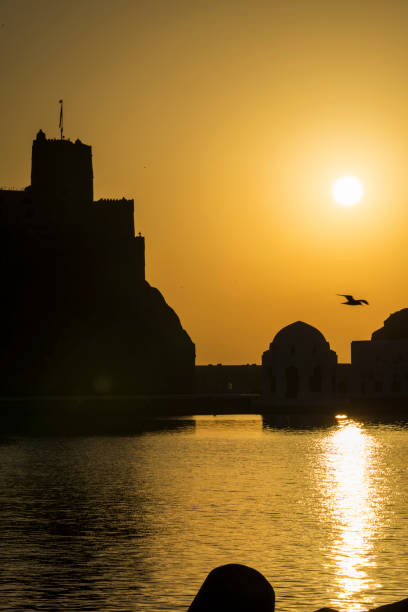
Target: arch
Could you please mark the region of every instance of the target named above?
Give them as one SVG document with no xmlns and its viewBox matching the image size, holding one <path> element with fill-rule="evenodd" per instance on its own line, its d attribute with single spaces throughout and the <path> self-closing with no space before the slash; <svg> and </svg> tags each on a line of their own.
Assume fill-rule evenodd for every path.
<svg viewBox="0 0 408 612">
<path fill-rule="evenodd" d="M 310 389 L 312 392 L 316 392 L 318 393 L 322 391 L 322 371 L 320 366 L 315 366 L 312 375 L 310 379 Z"/>
<path fill-rule="evenodd" d="M 285 373 L 286 385 L 286 397 L 294 399 L 298 397 L 299 391 L 299 377 L 298 370 L 295 366 L 291 366 L 286 369 Z"/>
</svg>

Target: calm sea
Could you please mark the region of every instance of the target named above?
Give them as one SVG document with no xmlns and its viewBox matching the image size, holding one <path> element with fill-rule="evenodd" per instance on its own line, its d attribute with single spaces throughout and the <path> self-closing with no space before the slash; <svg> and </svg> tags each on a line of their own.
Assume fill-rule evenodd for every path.
<svg viewBox="0 0 408 612">
<path fill-rule="evenodd" d="M 261 416 L 199 417 L 161 424 L 163 428 L 130 437 L 24 438 L 0 441 L 0 610 L 139 611 L 185 611 L 209 570 L 218 565 L 231 562 L 245 563 L 261 571 L 274 585 L 278 610 L 314 610 L 325 605 L 354 612 L 408 597 L 408 430 L 402 426 L 372 426 L 341 418 L 337 427 L 307 430 L 275 429 L 264 426 Z"/>
</svg>

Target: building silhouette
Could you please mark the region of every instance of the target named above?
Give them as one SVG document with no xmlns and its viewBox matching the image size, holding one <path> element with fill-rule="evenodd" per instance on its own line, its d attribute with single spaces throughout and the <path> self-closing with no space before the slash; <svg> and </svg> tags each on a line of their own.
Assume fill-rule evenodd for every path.
<svg viewBox="0 0 408 612">
<path fill-rule="evenodd" d="M 298 321 L 281 329 L 275 336 L 268 350 L 264 352 L 262 357 L 263 385 L 262 395 L 265 401 L 272 404 L 296 404 L 303 403 L 311 405 L 326 403 L 333 399 L 336 394 L 336 380 L 337 356 L 328 343 L 321 332 L 314 327 L 303 322 Z"/>
<path fill-rule="evenodd" d="M 93 201 L 92 149 L 78 140 L 48 139 L 40 129 L 32 145 L 31 185 L 23 190 L 0 189 L 0 266 L 2 289 L 0 309 L 2 324 L 2 341 L 0 347 L 0 395 L 118 394 L 179 392 L 191 390 L 195 359 L 195 347 L 175 313 L 166 303 L 162 295 L 145 281 L 145 240 L 140 234 L 135 237 L 134 220 L 134 201 L 125 199 Z"/>
<path fill-rule="evenodd" d="M 399 397 L 408 396 L 408 307 L 390 315 L 385 321 L 383 327 L 373 333 L 370 341 L 353 341 L 351 345 L 352 367 L 351 395 L 361 398 L 370 397 L 374 398 L 387 397 L 395 399 Z"/>
<path fill-rule="evenodd" d="M 277 332 L 269 346 L 262 356 L 262 364 L 228 365 L 221 364 L 196 366 L 195 389 L 197 394 L 251 395 L 260 397 L 260 401 L 255 400 L 256 409 L 265 412 L 276 409 L 303 411 L 333 406 L 337 409 L 367 406 L 368 414 L 380 407 L 395 407 L 404 411 L 408 393 L 408 307 L 390 315 L 385 321 L 383 327 L 373 332 L 370 340 L 351 342 L 351 363 L 339 363 L 336 355 L 320 331 L 307 323 L 298 321 L 284 327 Z"/>
<path fill-rule="evenodd" d="M 365 400 L 372 403 L 377 400 L 386 402 L 391 405 L 401 400 L 405 403 L 408 393 L 408 307 L 390 315 L 386 320 L 383 327 L 373 333 L 371 340 L 351 342 L 351 364 L 338 363 L 336 353 L 330 349 L 329 344 L 318 329 L 299 321 L 285 327 L 278 332 L 262 357 L 262 381 L 261 396 L 264 404 L 270 406 L 302 406 L 316 407 L 349 400 L 358 404 Z"/>
</svg>

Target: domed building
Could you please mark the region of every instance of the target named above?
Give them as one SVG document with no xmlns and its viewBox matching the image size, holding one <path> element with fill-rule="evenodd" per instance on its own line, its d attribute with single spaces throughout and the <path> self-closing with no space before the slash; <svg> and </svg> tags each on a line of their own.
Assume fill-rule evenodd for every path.
<svg viewBox="0 0 408 612">
<path fill-rule="evenodd" d="M 313 405 L 325 403 L 334 397 L 336 380 L 337 356 L 319 330 L 312 326 L 301 321 L 297 321 L 281 329 L 270 344 L 269 350 L 265 351 L 262 356 L 263 386 L 262 398 L 265 403 L 276 405 L 287 405 L 296 404 Z"/>
<path fill-rule="evenodd" d="M 352 375 L 352 395 L 359 397 L 399 397 L 408 395 L 408 308 L 405 308 L 390 315 L 385 321 L 383 327 L 373 333 L 370 341 L 353 341 L 351 345 Z"/>
</svg>

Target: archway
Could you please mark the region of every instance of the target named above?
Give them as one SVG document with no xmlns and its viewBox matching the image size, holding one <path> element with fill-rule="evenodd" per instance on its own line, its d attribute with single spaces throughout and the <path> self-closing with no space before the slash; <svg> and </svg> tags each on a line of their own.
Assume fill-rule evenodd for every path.
<svg viewBox="0 0 408 612">
<path fill-rule="evenodd" d="M 321 392 L 322 390 L 322 374 L 321 367 L 317 366 L 315 367 L 314 367 L 312 375 L 310 379 L 310 390 L 313 392 Z"/>
<path fill-rule="evenodd" d="M 286 397 L 292 399 L 297 397 L 299 392 L 299 377 L 297 367 L 291 366 L 286 369 Z"/>
</svg>

